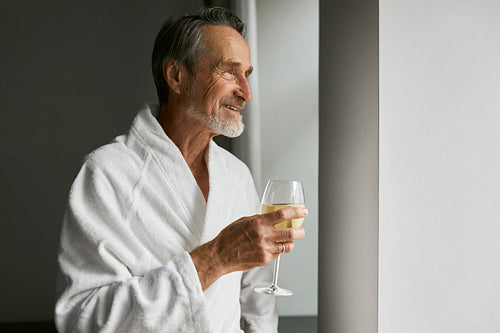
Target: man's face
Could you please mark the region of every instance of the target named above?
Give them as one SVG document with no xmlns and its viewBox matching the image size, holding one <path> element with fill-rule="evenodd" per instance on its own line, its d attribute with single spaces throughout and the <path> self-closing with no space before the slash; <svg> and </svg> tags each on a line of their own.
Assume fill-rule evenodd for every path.
<svg viewBox="0 0 500 333">
<path fill-rule="evenodd" d="M 229 26 L 220 26 L 208 25 L 203 28 L 203 37 L 206 48 L 197 65 L 195 75 L 191 78 L 190 103 L 188 110 L 188 114 L 199 120 L 217 133 L 232 137 L 240 136 L 244 128 L 240 111 L 252 98 L 247 78 L 252 71 L 249 48 L 246 42 L 238 32 Z"/>
</svg>

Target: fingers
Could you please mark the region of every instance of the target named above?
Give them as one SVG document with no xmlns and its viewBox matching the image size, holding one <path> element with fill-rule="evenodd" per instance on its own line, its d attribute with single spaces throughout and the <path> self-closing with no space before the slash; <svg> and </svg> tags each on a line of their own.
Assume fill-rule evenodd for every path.
<svg viewBox="0 0 500 333">
<path fill-rule="evenodd" d="M 274 226 L 274 225 L 287 220 L 304 218 L 308 214 L 308 210 L 304 207 L 287 207 L 268 213 L 261 215 L 266 221 L 269 225 Z"/>
<path fill-rule="evenodd" d="M 287 229 L 283 229 L 275 230 L 275 231 L 272 236 L 271 240 L 277 242 L 282 242 L 293 241 L 295 240 L 304 238 L 305 234 L 305 230 L 302 228 L 285 228 Z"/>
<path fill-rule="evenodd" d="M 275 229 L 274 224 L 291 219 L 299 219 L 307 216 L 307 209 L 298 207 L 288 207 L 275 212 L 243 217 L 225 227 L 213 240 L 192 251 L 191 255 L 196 268 L 202 270 L 207 266 L 206 270 L 215 267 L 218 275 L 212 274 L 216 277 L 235 271 L 242 271 L 265 265 L 272 261 L 281 253 L 291 252 L 294 248 L 294 241 L 304 237 L 306 231 L 302 228 Z M 206 278 L 208 282 L 201 286 L 206 286 L 213 282 L 212 275 L 209 275 L 210 279 Z M 209 250 L 202 252 L 205 247 Z M 209 256 L 212 260 L 205 260 Z M 205 262 L 208 264 L 203 266 Z"/>
</svg>

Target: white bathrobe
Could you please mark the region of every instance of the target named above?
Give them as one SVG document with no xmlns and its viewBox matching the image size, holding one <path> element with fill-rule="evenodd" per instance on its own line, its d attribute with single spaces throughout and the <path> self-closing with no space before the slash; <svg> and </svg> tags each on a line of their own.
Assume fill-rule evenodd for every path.
<svg viewBox="0 0 500 333">
<path fill-rule="evenodd" d="M 223 333 L 240 332 L 240 317 L 250 325 L 246 332 L 277 332 L 277 315 L 274 297 L 259 295 L 253 291 L 254 286 L 272 278 L 268 266 L 245 272 L 235 272 L 221 277 L 203 292 L 195 268 L 188 252 L 213 238 L 227 225 L 243 216 L 249 216 L 258 212 L 258 199 L 253 181 L 247 167 L 231 154 L 211 142 L 205 156 L 208 165 L 210 190 L 206 201 L 180 151 L 166 135 L 155 118 L 158 108 L 147 107 L 137 115 L 129 132 L 88 155 L 71 189 L 61 235 L 55 316 L 56 324 L 60 332 L 219 332 Z"/>
</svg>

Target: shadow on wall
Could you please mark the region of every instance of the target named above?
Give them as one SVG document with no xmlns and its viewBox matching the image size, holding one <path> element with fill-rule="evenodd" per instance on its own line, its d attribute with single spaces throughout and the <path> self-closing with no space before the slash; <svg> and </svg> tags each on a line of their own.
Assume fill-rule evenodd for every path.
<svg viewBox="0 0 500 333">
<path fill-rule="evenodd" d="M 53 317 L 56 261 L 59 236 L 67 194 L 84 155 L 127 130 L 133 117 L 146 102 L 156 102 L 156 93 L 150 67 L 150 59 L 155 36 L 165 19 L 173 14 L 195 11 L 201 7 L 201 0 L 139 2 L 131 0 L 100 2 L 32 1 L 2 1 L 0 12 L 0 38 L 3 42 L 0 57 L 0 109 L 2 113 L 0 124 L 0 182 L 1 186 L 0 195 L 2 233 L 0 241 L 0 261 L 6 269 L 2 269 L 2 283 L 10 287 L 3 289 L 0 305 L 0 322 L 15 322 L 49 320 Z M 26 332 L 54 332 L 52 324 L 30 323 L 19 331 Z M 4 324 L 0 324 L 1 331 L 17 332 L 16 323 L 3 330 Z"/>
<path fill-rule="evenodd" d="M 40 322 L 36 322 L 4 323 L 0 323 L 0 332 L 19 333 L 57 333 L 54 323 L 51 321 L 44 321 Z"/>
</svg>

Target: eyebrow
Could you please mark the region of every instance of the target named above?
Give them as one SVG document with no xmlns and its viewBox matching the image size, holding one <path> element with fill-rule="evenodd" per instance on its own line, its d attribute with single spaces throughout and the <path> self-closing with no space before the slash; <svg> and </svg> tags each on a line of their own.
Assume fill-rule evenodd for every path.
<svg viewBox="0 0 500 333">
<path fill-rule="evenodd" d="M 218 59 L 216 63 L 214 64 L 213 68 L 216 69 L 217 69 L 223 66 L 236 67 L 242 66 L 241 65 L 241 63 L 232 61 L 228 61 L 223 59 Z M 246 75 L 248 76 L 252 73 L 254 69 L 253 66 L 250 66 L 245 72 Z"/>
</svg>

